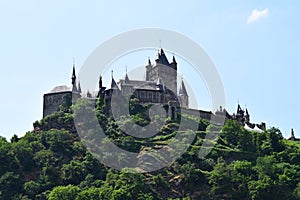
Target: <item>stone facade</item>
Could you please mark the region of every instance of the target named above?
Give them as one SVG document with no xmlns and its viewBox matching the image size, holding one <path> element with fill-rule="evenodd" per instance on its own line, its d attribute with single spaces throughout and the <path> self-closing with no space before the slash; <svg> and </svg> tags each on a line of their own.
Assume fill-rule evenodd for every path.
<svg viewBox="0 0 300 200">
<path fill-rule="evenodd" d="M 77 87 L 76 82 L 75 65 L 73 64 L 72 83 L 72 88 L 70 88 L 64 85 L 62 86 L 57 86 L 50 91 L 49 93 L 44 94 L 43 99 L 43 117 L 44 117 L 53 113 L 59 110 L 61 105 L 62 106 L 68 107 L 70 106 L 79 98 L 81 97 L 81 91 L 80 84 L 79 82 Z"/>
<path fill-rule="evenodd" d="M 72 102 L 72 92 L 70 91 L 64 91 L 60 92 L 56 92 L 52 93 L 44 94 L 43 111 L 43 117 L 55 112 L 56 111 L 58 111 L 60 106 L 71 106 Z"/>
</svg>

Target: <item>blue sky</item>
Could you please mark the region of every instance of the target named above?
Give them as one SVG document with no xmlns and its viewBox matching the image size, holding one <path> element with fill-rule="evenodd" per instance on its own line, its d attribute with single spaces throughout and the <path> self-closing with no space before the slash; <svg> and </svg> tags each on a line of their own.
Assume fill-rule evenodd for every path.
<svg viewBox="0 0 300 200">
<path fill-rule="evenodd" d="M 24 1 L 8 0 L 0 0 L 0 7 L 0 78 L 0 89 L 1 93 L 0 108 L 0 135 L 10 138 L 14 134 L 21 136 L 32 129 L 32 123 L 42 118 L 42 96 L 56 85 L 70 84 L 71 67 L 75 56 L 77 68 L 79 68 L 91 52 L 104 41 L 117 34 L 137 28 L 152 27 L 174 30 L 189 37 L 199 44 L 204 49 L 214 62 L 221 76 L 225 90 L 227 110 L 231 113 L 235 112 L 238 99 L 242 106 L 246 105 L 254 122 L 266 122 L 268 126 L 280 127 L 285 136 L 290 136 L 290 129 L 294 128 L 296 136 L 300 137 L 299 115 L 300 111 L 299 98 L 300 75 L 299 62 L 300 42 L 299 1 L 219 1 L 215 0 L 205 1 L 149 1 L 65 1 L 47 0 L 43 1 L 31 0 Z"/>
</svg>

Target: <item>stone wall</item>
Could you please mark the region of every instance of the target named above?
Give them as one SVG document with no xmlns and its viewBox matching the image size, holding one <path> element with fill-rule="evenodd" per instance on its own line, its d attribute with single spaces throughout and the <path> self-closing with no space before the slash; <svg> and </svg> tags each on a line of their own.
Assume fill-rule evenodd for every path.
<svg viewBox="0 0 300 200">
<path fill-rule="evenodd" d="M 64 106 L 68 107 L 71 106 L 72 102 L 72 93 L 71 91 L 68 91 L 64 92 L 52 93 L 44 94 L 43 103 L 43 117 L 44 117 L 55 112 L 56 111 L 58 111 L 60 106 Z"/>
</svg>

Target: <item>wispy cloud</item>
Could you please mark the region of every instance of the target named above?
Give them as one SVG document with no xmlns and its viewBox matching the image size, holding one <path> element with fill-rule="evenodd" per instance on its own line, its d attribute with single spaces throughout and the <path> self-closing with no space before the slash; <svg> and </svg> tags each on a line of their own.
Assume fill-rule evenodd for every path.
<svg viewBox="0 0 300 200">
<path fill-rule="evenodd" d="M 270 9 L 266 8 L 262 10 L 256 9 L 252 10 L 252 12 L 250 16 L 248 17 L 247 22 L 249 24 L 259 20 L 267 16 L 268 16 L 269 12 L 269 10 Z"/>
</svg>

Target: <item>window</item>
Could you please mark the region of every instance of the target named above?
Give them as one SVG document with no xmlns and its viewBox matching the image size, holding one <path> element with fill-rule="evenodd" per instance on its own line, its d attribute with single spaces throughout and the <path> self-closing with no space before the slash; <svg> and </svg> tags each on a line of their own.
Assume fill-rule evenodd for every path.
<svg viewBox="0 0 300 200">
<path fill-rule="evenodd" d="M 148 99 L 152 99 L 153 97 L 153 93 L 152 92 L 148 92 Z"/>
<path fill-rule="evenodd" d="M 126 87 L 124 89 L 124 94 L 128 94 L 131 93 L 131 89 Z"/>
<path fill-rule="evenodd" d="M 139 95 L 141 99 L 144 99 L 145 97 L 145 91 L 140 91 L 140 95 Z"/>
<path fill-rule="evenodd" d="M 158 92 L 156 92 L 156 98 L 157 102 L 158 102 L 162 101 L 160 99 L 160 93 Z"/>
</svg>

